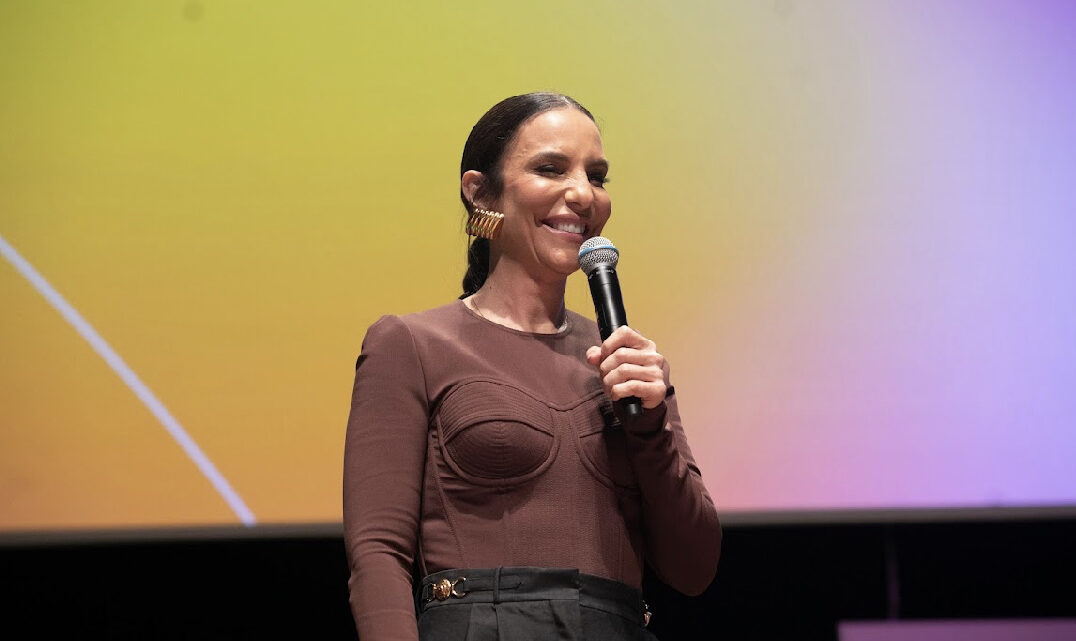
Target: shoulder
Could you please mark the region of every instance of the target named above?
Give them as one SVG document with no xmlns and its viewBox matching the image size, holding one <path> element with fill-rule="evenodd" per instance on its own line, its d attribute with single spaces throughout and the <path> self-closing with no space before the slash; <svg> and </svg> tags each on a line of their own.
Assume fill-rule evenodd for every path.
<svg viewBox="0 0 1076 641">
<path fill-rule="evenodd" d="M 404 342 L 413 346 L 429 336 L 453 331 L 466 317 L 462 303 L 455 301 L 451 303 L 427 310 L 400 315 L 391 314 L 382 316 L 368 327 L 363 343 L 364 351 L 369 346 L 387 342 L 399 345 Z"/>
<path fill-rule="evenodd" d="M 434 327 L 448 323 L 454 323 L 468 316 L 465 305 L 459 300 L 454 300 L 448 303 L 429 309 L 398 316 L 400 320 L 408 326 L 420 330 L 425 327 Z"/>
<path fill-rule="evenodd" d="M 418 344 L 425 344 L 432 340 L 436 342 L 440 339 L 456 339 L 463 333 L 463 329 L 471 320 L 469 312 L 463 303 L 457 299 L 451 302 L 434 308 L 390 318 L 397 324 L 406 329 Z"/>
<path fill-rule="evenodd" d="M 384 327 L 404 327 L 416 331 L 420 331 L 426 327 L 431 327 L 462 318 L 463 304 L 457 300 L 437 307 L 421 311 L 404 314 L 387 314 L 380 317 L 370 326 L 368 331 Z"/>
</svg>

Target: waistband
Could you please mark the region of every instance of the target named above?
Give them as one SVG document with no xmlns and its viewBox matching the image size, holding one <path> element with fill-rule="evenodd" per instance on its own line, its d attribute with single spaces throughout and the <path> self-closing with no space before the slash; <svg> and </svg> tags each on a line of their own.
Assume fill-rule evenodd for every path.
<svg viewBox="0 0 1076 641">
<path fill-rule="evenodd" d="M 503 567 L 474 569 L 452 569 L 431 574 L 423 578 L 416 590 L 416 604 L 420 613 L 432 607 L 470 603 L 493 603 L 550 600 L 578 600 L 581 606 L 597 609 L 645 625 L 649 622 L 650 613 L 640 591 L 620 582 L 579 572 L 575 569 L 524 567 Z"/>
</svg>

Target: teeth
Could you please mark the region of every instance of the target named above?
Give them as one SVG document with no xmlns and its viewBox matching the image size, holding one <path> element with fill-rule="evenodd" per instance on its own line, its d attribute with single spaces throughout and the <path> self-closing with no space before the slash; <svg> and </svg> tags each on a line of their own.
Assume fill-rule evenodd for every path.
<svg viewBox="0 0 1076 641">
<path fill-rule="evenodd" d="M 558 230 L 576 234 L 582 234 L 585 228 L 583 224 L 562 223 L 553 224 L 553 228 Z"/>
</svg>

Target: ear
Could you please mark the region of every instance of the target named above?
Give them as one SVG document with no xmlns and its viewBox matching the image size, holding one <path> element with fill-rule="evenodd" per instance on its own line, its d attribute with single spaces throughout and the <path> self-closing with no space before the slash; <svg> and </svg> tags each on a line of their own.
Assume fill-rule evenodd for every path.
<svg viewBox="0 0 1076 641">
<path fill-rule="evenodd" d="M 467 170 L 461 177 L 461 191 L 467 200 L 474 206 L 480 208 L 485 208 L 483 203 L 476 203 L 474 199 L 485 181 L 485 177 L 482 173 L 475 170 Z"/>
</svg>

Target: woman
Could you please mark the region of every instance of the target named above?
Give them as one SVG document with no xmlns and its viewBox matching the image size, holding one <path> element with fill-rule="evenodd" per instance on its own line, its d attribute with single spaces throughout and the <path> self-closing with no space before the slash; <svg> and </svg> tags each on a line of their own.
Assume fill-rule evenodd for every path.
<svg viewBox="0 0 1076 641">
<path fill-rule="evenodd" d="M 461 164 L 461 193 L 472 241 L 461 300 L 422 313 L 383 317 L 369 328 L 358 361 L 345 453 L 343 526 L 351 569 L 351 604 L 361 639 L 653 639 L 643 628 L 649 615 L 639 593 L 644 561 L 669 585 L 690 595 L 703 591 L 714 577 L 720 544 L 720 525 L 686 443 L 664 360 L 650 340 L 624 326 L 602 343 L 595 323 L 564 308 L 565 282 L 578 267 L 577 254 L 583 240 L 600 234 L 612 207 L 605 186 L 608 165 L 594 117 L 576 101 L 559 94 L 536 93 L 509 98 L 494 106 L 471 130 Z M 613 401 L 632 396 L 642 399 L 642 417 L 622 422 Z"/>
</svg>

